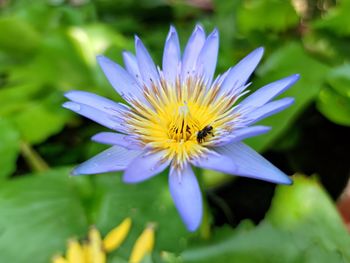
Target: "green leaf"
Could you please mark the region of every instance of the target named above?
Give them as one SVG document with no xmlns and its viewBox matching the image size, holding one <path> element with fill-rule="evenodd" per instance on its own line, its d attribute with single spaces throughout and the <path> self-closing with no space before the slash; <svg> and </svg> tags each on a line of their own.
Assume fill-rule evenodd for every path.
<svg viewBox="0 0 350 263">
<path fill-rule="evenodd" d="M 317 95 L 325 79 L 326 74 L 329 69 L 329 67 L 313 58 L 308 55 L 300 44 L 294 42 L 284 46 L 267 57 L 266 61 L 258 68 L 258 72 L 259 78 L 252 84 L 256 87 L 262 86 L 274 81 L 288 76 L 292 74 L 299 73 L 301 76 L 300 80 L 288 90 L 283 93 L 281 97 L 291 97 L 295 98 L 295 103 L 287 109 L 258 123 L 269 126 L 273 129 L 266 134 L 248 139 L 247 143 L 251 145 L 258 151 L 263 151 L 272 146 L 274 141 L 286 131 L 287 131 L 295 119 L 309 104 Z"/>
<path fill-rule="evenodd" d="M 332 69 L 329 73 L 327 77 L 327 83 L 336 91 L 341 95 L 346 97 L 350 99 L 350 64 L 344 64 Z"/>
<path fill-rule="evenodd" d="M 0 118 L 0 157 L 1 155 L 0 162 L 0 179 L 8 177 L 16 168 L 16 162 L 19 152 L 19 133 L 11 123 L 5 119 Z"/>
<path fill-rule="evenodd" d="M 338 229 L 337 232 L 345 230 L 340 217 L 333 203 L 330 198 L 325 192 L 319 183 L 315 178 L 308 178 L 298 175 L 293 178 L 293 186 L 277 186 L 271 207 L 267 215 L 268 220 L 278 226 L 289 230 L 296 228 L 305 221 L 317 219 L 318 223 L 316 224 L 326 227 L 334 225 Z"/>
<path fill-rule="evenodd" d="M 186 230 L 174 205 L 169 193 L 167 183 L 167 174 L 163 173 L 145 182 L 133 185 L 122 183 L 120 175 L 100 175 L 94 178 L 96 181 L 96 193 L 94 198 L 95 204 L 92 210 L 94 221 L 104 235 L 128 216 L 132 218 L 133 224 L 131 231 L 126 241 L 112 256 L 122 257 L 128 259 L 135 241 L 142 232 L 148 223 L 152 222 L 156 224 L 156 233 L 155 250 L 157 254 L 164 250 L 179 252 L 185 248 L 188 238 L 193 235 Z"/>
<path fill-rule="evenodd" d="M 27 142 L 32 144 L 36 144 L 42 142 L 62 129 L 69 115 L 64 109 L 60 107 L 61 102 L 64 97 L 60 98 L 60 92 L 51 96 L 40 102 L 33 102 L 23 111 L 14 116 L 14 121 L 21 134 L 21 138 Z"/>
<path fill-rule="evenodd" d="M 237 232 L 228 228 L 220 229 L 213 239 L 206 244 L 185 251 L 182 255 L 183 262 L 196 262 L 200 263 L 219 262 L 223 262 L 232 263 L 236 262 L 255 263 L 263 263 L 267 262 L 271 263 L 288 262 L 297 262 L 290 260 L 298 257 L 298 252 L 295 247 L 295 244 L 289 242 L 289 235 L 276 229 L 268 223 L 261 223 L 258 227 Z"/>
<path fill-rule="evenodd" d="M 341 1 L 340 1 L 324 15 L 321 16 L 321 19 L 317 20 L 313 22 L 313 27 L 316 29 L 324 29 L 336 34 L 340 36 L 346 36 L 350 35 L 350 19 L 348 11 L 350 7 L 350 1 L 348 0 L 343 0 Z"/>
<path fill-rule="evenodd" d="M 72 181 L 69 180 L 67 170 L 57 170 L 36 176 L 27 176 L 9 181 L 0 185 L 0 241 L 1 261 L 5 262 L 22 263 L 28 262 L 29 258 L 31 262 L 42 263 L 47 263 L 55 253 L 62 253 L 66 250 L 65 246 L 68 239 L 75 236 L 83 236 L 87 231 L 87 223 L 83 208 L 75 189 L 72 185 Z"/>
<path fill-rule="evenodd" d="M 341 95 L 329 87 L 324 87 L 321 91 L 318 96 L 317 105 L 318 110 L 330 120 L 338 124 L 343 125 L 350 126 L 350 98 Z"/>
<path fill-rule="evenodd" d="M 350 126 L 350 64 L 345 64 L 335 68 L 331 70 L 327 76 L 327 83 L 328 85 L 323 88 L 319 94 L 317 101 L 317 106 L 321 113 L 322 113 L 329 119 L 334 122 L 338 124 Z"/>
<path fill-rule="evenodd" d="M 0 116 L 10 116 L 19 112 L 23 111 L 30 101 L 33 96 L 39 91 L 41 87 L 35 84 L 31 81 L 27 81 L 27 83 L 23 83 L 23 85 L 18 85 L 12 86 L 8 85 L 0 89 L 0 105 L 1 103 L 0 112 Z"/>
<path fill-rule="evenodd" d="M 237 24 L 240 31 L 245 34 L 255 31 L 271 31 L 278 32 L 283 31 L 298 24 L 299 19 L 290 1 L 272 0 L 246 0 L 240 7 L 237 13 Z"/>
<path fill-rule="evenodd" d="M 37 49 L 39 45 L 40 41 L 40 36 L 31 25 L 15 17 L 2 17 L 0 20 L 0 48 L 7 52 L 9 52 L 15 55 L 18 55 L 18 53 L 31 53 Z"/>
<path fill-rule="evenodd" d="M 350 245 L 350 238 L 337 210 L 333 202 L 325 191 L 321 187 L 317 180 L 299 176 L 293 179 L 294 183 L 293 186 L 279 186 L 276 191 L 271 208 L 267 215 L 267 219 L 275 226 L 293 234 L 294 238 L 298 238 L 298 243 L 302 246 L 317 246 L 326 252 L 337 254 L 343 258 L 346 262 L 350 260 L 350 253 L 348 249 Z M 338 262 L 336 261 L 327 261 L 330 262 Z M 321 262 L 328 262 L 324 260 Z"/>
<path fill-rule="evenodd" d="M 227 262 L 278 263 L 282 262 L 293 263 L 331 262 L 333 263 L 350 262 L 350 253 L 348 249 L 350 245 L 350 238 L 332 202 L 316 180 L 298 176 L 294 178 L 294 186 L 278 186 L 270 211 L 264 221 L 254 228 L 245 221 L 235 230 L 225 227 L 216 231 L 212 239 L 201 244 L 195 244 L 190 248 L 185 250 L 181 255 L 182 262 L 194 262 L 198 263 L 213 262 Z"/>
</svg>

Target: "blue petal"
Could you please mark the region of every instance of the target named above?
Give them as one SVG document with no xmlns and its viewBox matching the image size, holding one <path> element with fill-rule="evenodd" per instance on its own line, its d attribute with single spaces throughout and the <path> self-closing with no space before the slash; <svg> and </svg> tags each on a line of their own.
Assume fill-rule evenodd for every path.
<svg viewBox="0 0 350 263">
<path fill-rule="evenodd" d="M 119 116 L 121 112 L 125 111 L 125 107 L 120 104 L 116 103 L 113 101 L 103 97 L 97 95 L 93 93 L 82 91 L 68 91 L 70 92 L 66 92 L 64 96 L 70 100 L 77 103 L 84 104 L 86 105 L 107 113 L 117 116 Z"/>
<path fill-rule="evenodd" d="M 198 68 L 203 68 L 204 77 L 204 81 L 205 81 L 210 84 L 212 81 L 213 77 L 216 67 L 218 54 L 219 44 L 219 34 L 217 29 L 215 29 L 208 37 L 205 42 L 201 51 L 198 57 L 197 64 Z"/>
<path fill-rule="evenodd" d="M 203 29 L 200 25 L 196 25 L 196 26 L 185 48 L 182 60 L 181 76 L 183 81 L 186 80 L 186 76 L 191 75 L 193 75 L 195 68 L 197 59 L 200 52 L 205 42 L 205 33 Z"/>
<path fill-rule="evenodd" d="M 248 127 L 235 130 L 230 134 L 225 136 L 223 136 L 214 141 L 214 145 L 217 146 L 221 146 L 235 142 L 237 142 L 245 139 L 251 137 L 263 134 L 267 132 L 271 129 L 271 127 L 263 126 L 251 126 L 253 127 Z"/>
<path fill-rule="evenodd" d="M 238 89 L 238 92 L 241 92 L 240 88 L 244 86 L 251 75 L 257 66 L 261 59 L 263 55 L 264 49 L 261 47 L 256 49 L 244 58 L 237 64 L 232 68 L 228 72 L 227 76 L 223 82 L 221 88 L 220 93 L 233 92 Z"/>
<path fill-rule="evenodd" d="M 136 80 L 126 71 L 119 65 L 115 63 L 106 57 L 101 55 L 97 56 L 97 60 L 105 75 L 110 83 L 117 92 L 124 98 L 126 98 L 125 95 L 135 97 L 141 100 L 145 99 L 144 98 L 141 89 L 138 84 Z"/>
<path fill-rule="evenodd" d="M 263 106 L 259 107 L 259 108 L 254 110 L 245 116 L 248 121 L 245 123 L 248 125 L 258 122 L 258 121 L 277 113 L 285 109 L 294 103 L 294 98 L 288 97 L 282 99 L 271 102 L 268 103 Z"/>
<path fill-rule="evenodd" d="M 126 69 L 129 73 L 132 76 L 136 79 L 139 84 L 142 84 L 140 72 L 138 66 L 136 57 L 130 52 L 126 51 L 124 51 L 123 54 L 123 59 L 125 66 Z"/>
<path fill-rule="evenodd" d="M 95 135 L 91 138 L 93 141 L 98 142 L 104 144 L 116 145 L 124 147 L 128 149 L 140 149 L 141 147 L 136 141 L 131 138 L 131 136 L 123 134 L 110 132 L 102 132 Z"/>
<path fill-rule="evenodd" d="M 144 82 L 150 88 L 153 84 L 157 85 L 160 83 L 159 76 L 157 69 L 151 57 L 146 48 L 140 39 L 136 36 L 135 39 L 135 44 L 137 61 L 141 76 Z"/>
<path fill-rule="evenodd" d="M 182 171 L 178 171 L 172 167 L 169 176 L 169 187 L 171 195 L 174 201 L 176 207 L 179 212 L 181 217 L 189 231 L 194 231 L 200 226 L 203 212 L 201 191 L 196 177 L 193 172 L 189 164 L 187 164 Z"/>
<path fill-rule="evenodd" d="M 272 100 L 272 99 L 285 91 L 296 82 L 299 78 L 299 74 L 295 74 L 280 80 L 276 81 L 265 86 L 259 89 L 245 99 L 240 103 L 240 107 L 249 107 L 253 106 L 255 107 L 259 107 Z"/>
<path fill-rule="evenodd" d="M 142 153 L 129 164 L 125 171 L 123 177 L 123 181 L 127 183 L 136 183 L 141 182 L 150 178 L 165 170 L 168 166 L 171 161 L 167 159 L 163 161 L 165 154 L 162 150 L 161 152 L 151 153 L 151 154 L 146 152 Z"/>
<path fill-rule="evenodd" d="M 122 120 L 116 116 L 114 116 L 110 114 L 95 108 L 89 106 L 84 104 L 73 102 L 65 102 L 62 106 L 77 113 L 98 123 L 104 126 L 114 130 L 123 131 L 126 129 L 122 126 L 119 124 L 123 121 Z"/>
<path fill-rule="evenodd" d="M 134 158 L 140 154 L 140 151 L 130 150 L 123 147 L 117 146 L 113 146 L 92 158 L 86 161 L 78 166 L 72 171 L 72 175 L 93 174 L 103 173 L 108 172 L 124 170 Z"/>
<path fill-rule="evenodd" d="M 253 178 L 280 184 L 291 184 L 292 182 L 289 177 L 255 151 L 246 145 L 240 142 L 239 142 L 224 146 L 215 148 L 215 151 L 219 154 L 207 154 L 206 156 L 199 159 L 193 160 L 193 164 L 199 167 L 218 171 L 229 174 Z"/>
<path fill-rule="evenodd" d="M 163 58 L 163 72 L 166 80 L 173 85 L 175 84 L 175 81 L 178 73 L 181 53 L 180 54 L 180 49 L 178 36 L 176 31 L 174 27 L 172 26 L 171 25 L 165 44 Z"/>
<path fill-rule="evenodd" d="M 237 175 L 238 167 L 236 163 L 228 156 L 215 152 L 211 152 L 204 155 L 199 158 L 194 159 L 191 161 L 193 165 L 201 168 L 219 171 L 224 173 Z M 218 147 L 214 149 L 218 151 L 224 147 L 226 147 L 224 145 L 223 147 Z"/>
</svg>

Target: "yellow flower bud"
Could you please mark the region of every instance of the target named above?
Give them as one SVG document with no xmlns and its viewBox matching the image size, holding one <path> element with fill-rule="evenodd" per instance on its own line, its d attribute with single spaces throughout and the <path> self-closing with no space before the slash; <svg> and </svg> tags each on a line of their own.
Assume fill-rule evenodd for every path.
<svg viewBox="0 0 350 263">
<path fill-rule="evenodd" d="M 125 239 L 130 230 L 132 222 L 130 218 L 126 218 L 120 225 L 110 231 L 106 236 L 103 241 L 103 246 L 106 252 L 110 252 L 113 250 L 118 248 L 122 243 Z"/>
<path fill-rule="evenodd" d="M 68 241 L 68 245 L 67 254 L 66 256 L 69 263 L 85 263 L 83 251 L 81 246 L 77 240 L 73 239 Z"/>
<path fill-rule="evenodd" d="M 90 259 L 91 262 L 96 263 L 105 263 L 106 261 L 106 257 L 105 253 L 102 248 L 102 242 L 100 233 L 95 227 L 91 227 L 90 231 L 89 232 L 89 240 L 88 255 Z"/>
<path fill-rule="evenodd" d="M 153 224 L 149 224 L 136 241 L 132 250 L 131 255 L 129 261 L 131 263 L 137 263 L 141 262 L 144 257 L 148 254 L 152 252 L 154 246 L 155 234 L 155 225 Z"/>
<path fill-rule="evenodd" d="M 92 258 L 91 260 L 90 245 L 87 241 L 84 241 L 82 245 L 82 248 L 85 260 L 85 263 L 93 263 Z"/>
</svg>

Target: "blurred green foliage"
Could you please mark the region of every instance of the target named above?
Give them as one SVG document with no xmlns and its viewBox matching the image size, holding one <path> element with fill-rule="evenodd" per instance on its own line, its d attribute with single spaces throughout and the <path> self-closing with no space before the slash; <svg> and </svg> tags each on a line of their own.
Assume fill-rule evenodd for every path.
<svg viewBox="0 0 350 263">
<path fill-rule="evenodd" d="M 348 248 L 350 244 L 350 239 L 348 234 L 345 230 L 340 217 L 329 198 L 315 180 L 297 176 L 294 180 L 294 185 L 290 187 L 286 186 L 278 186 L 272 205 L 263 222 L 256 226 L 247 221 L 243 221 L 237 229 L 233 230 L 225 227 L 217 230 L 214 237 L 208 242 L 204 242 L 200 245 L 196 245 L 183 252 L 182 257 L 183 262 L 263 262 L 286 262 L 290 263 L 319 262 L 350 262 L 350 254 Z"/>
<path fill-rule="evenodd" d="M 73 236 L 84 238 L 90 225 L 95 223 L 104 234 L 127 216 L 132 216 L 134 223 L 131 234 L 120 249 L 110 255 L 109 262 L 123 262 L 127 259 L 134 241 L 148 222 L 155 222 L 158 226 L 155 252 L 147 261 L 188 262 L 350 262 L 349 248 L 350 240 L 332 203 L 316 181 L 299 177 L 293 187 L 279 187 L 265 220 L 257 226 L 245 220 L 235 229 L 228 227 L 214 228 L 211 234 L 206 225 L 196 234 L 187 233 L 178 216 L 168 192 L 166 175 L 160 175 L 151 181 L 133 186 L 123 186 L 118 175 L 104 175 L 75 178 L 69 178 L 69 167 L 100 151 L 102 146 L 89 142 L 89 136 L 103 129 L 61 108 L 64 92 L 73 89 L 90 91 L 117 100 L 121 100 L 107 82 L 95 61 L 95 55 L 103 53 L 120 63 L 122 50 L 133 50 L 133 37 L 136 33 L 143 39 L 156 61 L 160 63 L 165 39 L 170 24 L 174 24 L 179 31 L 182 48 L 197 21 L 202 23 L 208 31 L 218 26 L 221 42 L 217 73 L 223 72 L 258 46 L 264 46 L 266 51 L 261 65 L 253 77 L 253 90 L 270 82 L 294 73 L 301 73 L 301 80 L 285 94 L 296 98 L 295 106 L 261 122 L 274 128 L 269 133 L 246 141 L 257 150 L 264 151 L 274 148 L 285 152 L 297 142 L 297 136 L 292 136 L 294 122 L 312 102 L 322 114 L 337 125 L 350 126 L 350 31 L 349 0 L 334 1 L 330 0 L 239 0 L 235 1 L 135 0 L 120 1 L 106 0 L 40 0 L 36 1 L 0 0 L 0 220 L 0 262 L 7 262 L 46 262 L 57 252 L 63 252 L 68 239 Z M 219 176 L 205 181 L 208 185 L 224 183 L 227 178 Z M 204 236 L 210 239 L 195 245 Z M 216 176 L 209 171 L 204 177 Z M 205 224 L 211 223 L 210 216 Z"/>
</svg>

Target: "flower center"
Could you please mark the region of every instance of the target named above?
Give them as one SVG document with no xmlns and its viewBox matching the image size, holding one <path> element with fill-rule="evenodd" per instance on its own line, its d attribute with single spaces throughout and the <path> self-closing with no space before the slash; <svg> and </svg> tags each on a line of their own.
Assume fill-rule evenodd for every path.
<svg viewBox="0 0 350 263">
<path fill-rule="evenodd" d="M 169 139 L 175 140 L 175 141 L 179 142 L 183 141 L 184 142 L 188 140 L 193 140 L 195 136 L 199 129 L 199 125 L 197 120 L 192 117 L 189 108 L 185 103 L 185 105 L 178 107 L 177 113 L 175 113 L 175 115 L 169 124 L 168 135 Z"/>
<path fill-rule="evenodd" d="M 138 100 L 131 101 L 131 107 L 126 118 L 127 122 L 125 124 L 140 143 L 157 151 L 165 151 L 165 158 L 171 158 L 175 166 L 181 166 L 188 160 L 201 155 L 212 142 L 213 138 L 230 129 L 233 118 L 232 110 L 232 106 L 236 99 L 236 97 L 229 94 L 224 94 L 218 95 L 219 85 L 215 85 L 208 89 L 201 79 L 190 79 L 185 83 L 180 83 L 180 81 L 176 81 L 175 86 L 168 84 L 165 80 L 159 85 L 152 85 L 152 87 L 144 87 L 144 95 L 149 105 L 141 104 Z"/>
</svg>

